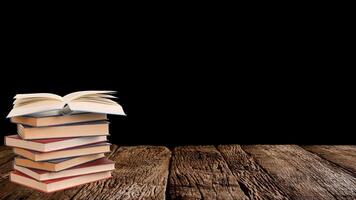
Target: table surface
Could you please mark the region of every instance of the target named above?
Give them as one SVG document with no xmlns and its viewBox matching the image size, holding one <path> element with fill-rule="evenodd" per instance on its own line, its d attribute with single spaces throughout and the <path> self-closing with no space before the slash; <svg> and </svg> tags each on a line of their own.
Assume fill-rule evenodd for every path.
<svg viewBox="0 0 356 200">
<path fill-rule="evenodd" d="M 47 194 L 36 191 L 10 182 L 8 178 L 13 164 L 13 160 L 15 156 L 10 147 L 0 146 L 0 199 L 141 199 L 276 199 L 356 199 L 356 146 L 344 145 L 337 146 L 321 145 L 304 146 L 292 145 L 230 145 L 208 146 L 181 146 L 170 149 L 163 146 L 125 146 L 119 147 L 113 144 L 111 153 L 106 154 L 108 158 L 116 162 L 116 169 L 113 173 L 113 178 L 84 185 L 58 192 Z"/>
</svg>

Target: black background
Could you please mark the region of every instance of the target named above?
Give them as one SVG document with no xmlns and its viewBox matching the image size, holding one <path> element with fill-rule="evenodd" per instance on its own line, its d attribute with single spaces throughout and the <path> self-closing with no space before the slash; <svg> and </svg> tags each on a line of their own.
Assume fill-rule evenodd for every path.
<svg viewBox="0 0 356 200">
<path fill-rule="evenodd" d="M 265 70 L 257 69 L 249 70 L 229 69 L 213 66 L 209 69 L 205 67 L 195 70 L 193 66 L 163 66 L 159 69 L 152 68 L 152 64 L 147 64 L 147 68 L 126 68 L 120 59 L 114 60 L 111 68 L 101 58 L 97 62 L 85 61 L 82 67 L 68 67 L 60 68 L 62 64 L 50 66 L 50 62 L 41 68 L 29 67 L 25 69 L 14 68 L 6 72 L 11 79 L 1 79 L 1 134 L 6 135 L 15 133 L 15 125 L 11 124 L 5 117 L 11 108 L 14 95 L 18 93 L 41 92 L 48 92 L 64 95 L 70 92 L 82 90 L 118 90 L 119 102 L 127 113 L 127 117 L 119 116 L 110 116 L 111 126 L 111 142 L 119 144 L 133 145 L 138 144 L 161 144 L 170 146 L 192 144 L 210 144 L 233 143 L 249 144 L 256 143 L 341 144 L 352 143 L 351 135 L 347 129 L 351 119 L 344 114 L 347 109 L 347 93 L 339 88 L 333 89 L 334 85 L 330 85 L 319 80 L 314 80 L 315 75 L 308 78 L 302 74 L 297 75 L 275 74 L 269 69 Z M 152 60 L 142 62 L 142 67 Z M 91 68 L 85 64 L 93 64 Z M 93 59 L 88 57 L 82 60 Z M 201 63 L 212 64 L 206 61 Z M 167 58 L 168 61 L 175 58 Z M 219 61 L 212 65 L 218 65 Z M 163 59 L 159 57 L 154 59 Z"/>
<path fill-rule="evenodd" d="M 30 23 L 23 19 L 16 23 L 9 23 L 5 33 L 1 57 L 0 108 L 1 135 L 15 134 L 15 126 L 4 118 L 11 109 L 13 96 L 18 93 L 47 92 L 61 95 L 82 90 L 118 90 L 119 102 L 123 107 L 128 116 L 110 116 L 111 142 L 119 144 L 133 145 L 137 144 L 170 145 L 238 143 L 243 144 L 271 143 L 322 144 L 348 144 L 353 142 L 350 131 L 349 104 L 352 96 L 349 89 L 352 81 L 342 76 L 349 74 L 328 67 L 342 64 L 335 53 L 330 51 L 330 43 L 325 43 L 326 38 L 311 26 L 298 29 L 287 23 L 273 24 L 260 18 L 255 23 L 247 22 L 232 23 L 207 19 L 195 21 L 187 20 L 183 24 L 176 20 L 162 21 L 162 15 L 159 22 L 143 17 L 135 20 L 127 18 L 109 21 L 81 20 L 76 19 L 70 23 L 63 23 L 59 19 L 46 23 L 34 21 Z"/>
</svg>

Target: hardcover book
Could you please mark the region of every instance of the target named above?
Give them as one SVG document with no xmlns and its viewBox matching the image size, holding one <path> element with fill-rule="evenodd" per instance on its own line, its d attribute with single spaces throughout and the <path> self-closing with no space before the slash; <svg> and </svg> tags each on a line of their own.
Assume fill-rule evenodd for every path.
<svg viewBox="0 0 356 200">
<path fill-rule="evenodd" d="M 35 139 L 61 138 L 72 137 L 96 136 L 103 135 L 109 135 L 109 123 L 106 121 L 100 121 L 98 122 L 89 122 L 77 124 L 73 124 L 56 126 L 38 127 L 34 127 L 18 124 L 17 131 L 21 138 L 28 140 Z"/>
<path fill-rule="evenodd" d="M 30 160 L 26 158 L 20 157 L 16 157 L 14 163 L 15 165 L 27 167 L 27 168 L 38 169 L 48 171 L 56 172 L 70 168 L 75 166 L 95 160 L 105 157 L 104 153 L 99 153 L 101 154 L 96 154 L 83 156 L 66 158 L 50 160 L 38 162 Z"/>
<path fill-rule="evenodd" d="M 89 113 L 84 113 L 80 114 L 63 115 L 47 116 L 32 116 L 34 115 L 22 116 L 12 117 L 11 119 L 11 123 L 22 124 L 35 127 L 50 126 L 58 125 L 71 124 L 83 122 L 96 121 L 100 121 L 107 120 L 107 115 L 105 114 Z"/>
<path fill-rule="evenodd" d="M 105 179 L 111 177 L 111 173 L 110 171 L 106 172 L 102 172 L 91 174 L 62 178 L 55 179 L 43 181 L 39 181 L 32 178 L 20 172 L 15 170 L 10 173 L 10 181 L 44 192 L 48 193 L 53 192 L 60 190 L 66 189 L 80 185 L 96 181 Z"/>
<path fill-rule="evenodd" d="M 58 150 L 80 146 L 101 142 L 107 141 L 107 136 L 96 136 L 88 137 L 66 138 L 59 138 L 47 139 L 25 140 L 20 137 L 21 136 L 15 135 L 5 136 L 5 145 L 12 147 L 22 148 L 25 149 L 32 150 L 40 152 L 48 152 Z"/>
<path fill-rule="evenodd" d="M 87 174 L 96 173 L 106 171 L 111 171 L 115 169 L 115 162 L 112 161 L 105 158 L 101 158 L 84 164 L 83 164 L 58 172 L 50 172 L 42 170 L 34 169 L 18 166 L 15 163 L 14 168 L 14 169 L 23 173 L 37 180 L 41 181 L 60 178 L 75 176 Z"/>
<path fill-rule="evenodd" d="M 35 161 L 43 161 L 56 159 L 72 157 L 101 153 L 105 153 L 110 151 L 110 143 L 102 142 L 100 143 L 92 144 L 88 145 L 60 150 L 48 152 L 40 152 L 19 148 L 14 148 L 14 153 L 18 155 L 29 159 Z"/>
</svg>

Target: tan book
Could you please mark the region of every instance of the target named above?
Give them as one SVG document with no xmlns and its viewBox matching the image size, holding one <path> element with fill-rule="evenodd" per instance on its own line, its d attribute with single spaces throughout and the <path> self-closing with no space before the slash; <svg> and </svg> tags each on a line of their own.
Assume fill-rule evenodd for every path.
<svg viewBox="0 0 356 200">
<path fill-rule="evenodd" d="M 94 161 L 93 161 L 83 164 L 58 172 L 50 172 L 42 170 L 28 168 L 15 165 L 14 164 L 14 169 L 23 173 L 37 180 L 42 181 L 54 179 L 81 175 L 95 173 L 107 171 L 111 171 L 115 169 L 115 162 L 112 161 L 105 158 L 101 158 Z"/>
<path fill-rule="evenodd" d="M 48 126 L 58 125 L 69 124 L 84 122 L 94 121 L 107 120 L 107 115 L 105 114 L 89 113 L 85 113 L 83 114 L 65 115 L 61 115 L 45 117 L 41 117 L 23 116 L 12 117 L 11 120 L 12 123 L 21 124 L 27 125 L 35 127 Z"/>
<path fill-rule="evenodd" d="M 107 136 L 94 136 L 88 137 L 66 138 L 57 138 L 47 139 L 25 140 L 20 137 L 21 136 L 16 135 L 5 136 L 5 145 L 13 147 L 16 147 L 31 150 L 42 152 L 46 152 L 64 149 L 79 146 L 90 144 L 107 141 Z"/>
<path fill-rule="evenodd" d="M 26 140 L 37 139 L 61 138 L 70 137 L 79 137 L 90 136 L 109 135 L 109 123 L 106 121 L 100 121 L 98 122 L 90 122 L 86 123 L 74 124 L 58 126 L 38 127 L 34 127 L 18 124 L 17 131 L 21 138 Z"/>
<path fill-rule="evenodd" d="M 29 159 L 35 161 L 43 161 L 57 159 L 64 158 L 81 156 L 86 155 L 102 153 L 105 153 L 110 151 L 110 143 L 102 142 L 100 143 L 86 145 L 78 147 L 48 152 L 40 152 L 18 148 L 13 148 L 14 153 L 21 156 Z"/>
<path fill-rule="evenodd" d="M 83 156 L 68 158 L 58 159 L 39 162 L 37 162 L 21 157 L 16 157 L 15 160 L 14 164 L 20 166 L 22 166 L 30 168 L 43 170 L 48 171 L 56 172 L 70 168 L 81 164 L 96 160 L 105 157 L 104 153 L 99 153 L 101 154 L 96 154 Z"/>
<path fill-rule="evenodd" d="M 97 173 L 78 176 L 62 178 L 43 181 L 39 181 L 32 178 L 18 171 L 12 171 L 10 174 L 10 181 L 28 187 L 44 192 L 48 193 L 70 188 L 76 186 L 96 181 L 105 179 L 111 177 L 111 173 L 110 171 L 106 172 L 101 172 Z"/>
<path fill-rule="evenodd" d="M 54 94 L 48 93 L 16 94 L 13 108 L 8 115 L 7 118 L 18 116 L 22 116 L 41 113 L 44 112 L 50 112 L 55 111 L 55 113 L 65 113 L 82 112 L 97 113 L 110 114 L 125 115 L 125 114 L 121 106 L 116 102 L 112 100 L 117 97 L 110 95 L 117 92 L 114 91 L 82 91 L 78 92 L 71 93 L 63 97 Z"/>
</svg>

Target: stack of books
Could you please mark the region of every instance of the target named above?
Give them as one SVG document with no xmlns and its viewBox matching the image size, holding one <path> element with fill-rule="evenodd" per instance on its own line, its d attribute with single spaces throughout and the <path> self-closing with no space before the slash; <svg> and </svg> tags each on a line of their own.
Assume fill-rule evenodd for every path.
<svg viewBox="0 0 356 200">
<path fill-rule="evenodd" d="M 56 95 L 47 93 L 25 94 L 16 95 L 13 108 L 7 118 L 11 118 L 11 122 L 17 124 L 17 135 L 10 135 L 5 137 L 5 144 L 13 148 L 14 152 L 17 156 L 14 162 L 14 169 L 10 174 L 10 181 L 45 192 L 52 192 L 111 177 L 111 171 L 115 169 L 115 163 L 105 157 L 105 153 L 110 152 L 110 143 L 108 143 L 109 127 L 107 114 L 125 115 L 124 111 L 118 103 L 114 101 L 113 91 L 83 91 L 69 94 L 63 97 Z"/>
</svg>

